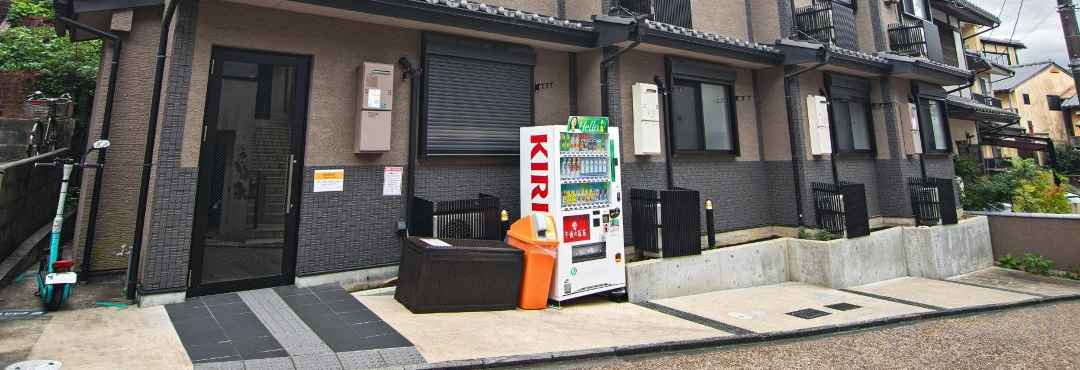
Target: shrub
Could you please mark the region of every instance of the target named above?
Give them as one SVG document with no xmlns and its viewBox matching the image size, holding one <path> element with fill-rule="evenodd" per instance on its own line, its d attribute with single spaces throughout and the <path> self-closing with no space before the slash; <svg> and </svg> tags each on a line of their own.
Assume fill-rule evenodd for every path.
<svg viewBox="0 0 1080 370">
<path fill-rule="evenodd" d="M 1020 260 L 1017 259 L 1010 254 L 1003 257 L 997 262 L 998 266 L 1003 268 L 1021 270 L 1021 265 Z"/>
<path fill-rule="evenodd" d="M 9 11 L 7 17 L 8 21 L 14 24 L 19 20 L 28 17 L 33 17 L 52 18 L 53 13 L 52 8 L 52 2 L 44 0 L 13 0 L 10 5 Z"/>
<path fill-rule="evenodd" d="M 1038 255 L 1026 254 L 1021 262 L 1023 270 L 1032 273 L 1043 275 L 1047 275 L 1053 266 L 1053 261 Z"/>
<path fill-rule="evenodd" d="M 57 96 L 66 92 L 79 97 L 93 91 L 98 71 L 102 43 L 98 40 L 74 43 L 68 37 L 58 37 L 52 27 L 41 27 L 35 28 L 16 26 L 0 32 L 0 71 L 28 71 L 38 76 L 34 86 L 34 90 L 40 90 L 51 96 Z"/>
<path fill-rule="evenodd" d="M 1065 188 L 1055 184 L 1053 174 L 1049 171 L 1035 168 L 1033 173 L 1028 177 L 1016 179 L 1012 196 L 1014 212 L 1049 213 L 1063 214 L 1071 212 L 1071 205 L 1065 197 Z M 1023 166 L 1030 166 L 1034 168 L 1034 164 L 1025 160 Z"/>
</svg>

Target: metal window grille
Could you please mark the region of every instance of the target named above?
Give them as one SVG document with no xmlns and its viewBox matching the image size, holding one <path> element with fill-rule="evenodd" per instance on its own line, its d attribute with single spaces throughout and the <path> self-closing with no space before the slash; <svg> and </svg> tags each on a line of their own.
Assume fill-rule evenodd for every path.
<svg viewBox="0 0 1080 370">
<path fill-rule="evenodd" d="M 889 25 L 888 32 L 891 50 L 899 54 L 920 57 L 924 57 L 928 55 L 927 40 L 924 26 L 920 23 L 901 23 Z"/>
<path fill-rule="evenodd" d="M 840 47 L 853 50 L 858 50 L 858 40 L 855 19 L 855 11 L 853 7 L 836 4 L 830 0 L 813 0 L 810 5 L 796 9 L 795 14 L 796 35 L 798 38 L 825 43 L 832 43 Z"/>
<path fill-rule="evenodd" d="M 843 182 L 839 185 L 830 183 L 811 183 L 817 227 L 837 235 L 850 238 L 869 235 L 870 231 L 865 192 L 865 186 L 861 184 Z"/>
<path fill-rule="evenodd" d="M 914 217 L 917 225 L 922 226 L 929 226 L 941 224 L 946 225 L 959 223 L 956 210 L 955 183 L 951 179 L 913 177 L 908 179 L 909 193 Z"/>
<path fill-rule="evenodd" d="M 619 6 L 627 10 L 636 14 L 649 14 L 649 18 L 657 22 L 665 23 L 686 28 L 692 28 L 692 18 L 691 5 L 689 0 L 618 0 Z"/>
<path fill-rule="evenodd" d="M 480 193 L 477 199 L 468 199 L 445 201 L 432 201 L 421 198 L 414 198 L 411 224 L 413 236 L 424 236 L 441 238 L 466 239 L 500 240 L 502 236 L 500 219 L 500 198 Z"/>
<path fill-rule="evenodd" d="M 651 257 L 674 257 L 701 254 L 701 235 L 700 192 L 682 188 L 661 191 L 642 189 L 631 189 L 631 217 L 632 239 L 636 249 Z"/>
</svg>

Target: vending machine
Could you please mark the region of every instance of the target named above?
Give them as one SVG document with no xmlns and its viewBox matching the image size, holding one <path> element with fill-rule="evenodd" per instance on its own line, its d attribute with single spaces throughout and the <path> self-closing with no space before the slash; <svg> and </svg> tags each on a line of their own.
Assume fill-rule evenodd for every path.
<svg viewBox="0 0 1080 370">
<path fill-rule="evenodd" d="M 618 128 L 608 128 L 607 117 L 570 117 L 567 125 L 525 127 L 521 129 L 520 148 L 521 209 L 523 217 L 535 212 L 544 212 L 554 216 L 559 242 L 549 299 L 559 301 L 624 288 L 626 257 L 624 251 L 620 149 Z"/>
</svg>

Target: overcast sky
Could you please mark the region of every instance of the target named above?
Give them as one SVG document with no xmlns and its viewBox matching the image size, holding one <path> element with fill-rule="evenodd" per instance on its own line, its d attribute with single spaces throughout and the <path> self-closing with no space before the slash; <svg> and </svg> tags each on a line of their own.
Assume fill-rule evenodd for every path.
<svg viewBox="0 0 1080 370">
<path fill-rule="evenodd" d="M 1055 0 L 973 0 L 974 3 L 994 14 L 999 14 L 1002 24 L 996 29 L 985 34 L 997 38 L 1014 38 L 1024 43 L 1028 48 L 1020 52 L 1020 63 L 1028 63 L 1052 59 L 1062 66 L 1067 68 L 1069 63 L 1060 18 L 1057 12 Z M 1015 24 L 1015 34 L 1012 33 Z M 1019 9 L 1022 1 L 1023 7 Z"/>
</svg>

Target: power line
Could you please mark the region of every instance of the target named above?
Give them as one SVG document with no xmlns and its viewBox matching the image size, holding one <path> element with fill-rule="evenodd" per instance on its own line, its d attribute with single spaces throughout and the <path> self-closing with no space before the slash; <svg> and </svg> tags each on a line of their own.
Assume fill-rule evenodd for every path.
<svg viewBox="0 0 1080 370">
<path fill-rule="evenodd" d="M 1013 40 L 1017 26 L 1021 17 L 1023 7 L 1024 3 L 1024 0 L 1021 0 L 1016 14 L 1016 18 L 1010 35 L 1009 40 Z"/>
<path fill-rule="evenodd" d="M 1002 17 L 1004 8 L 1008 1 L 1009 0 L 1002 0 L 1002 2 L 998 12 L 997 17 L 999 20 Z M 994 29 L 990 31 L 989 37 L 992 37 L 994 33 L 998 30 L 998 28 L 994 28 Z"/>
</svg>

